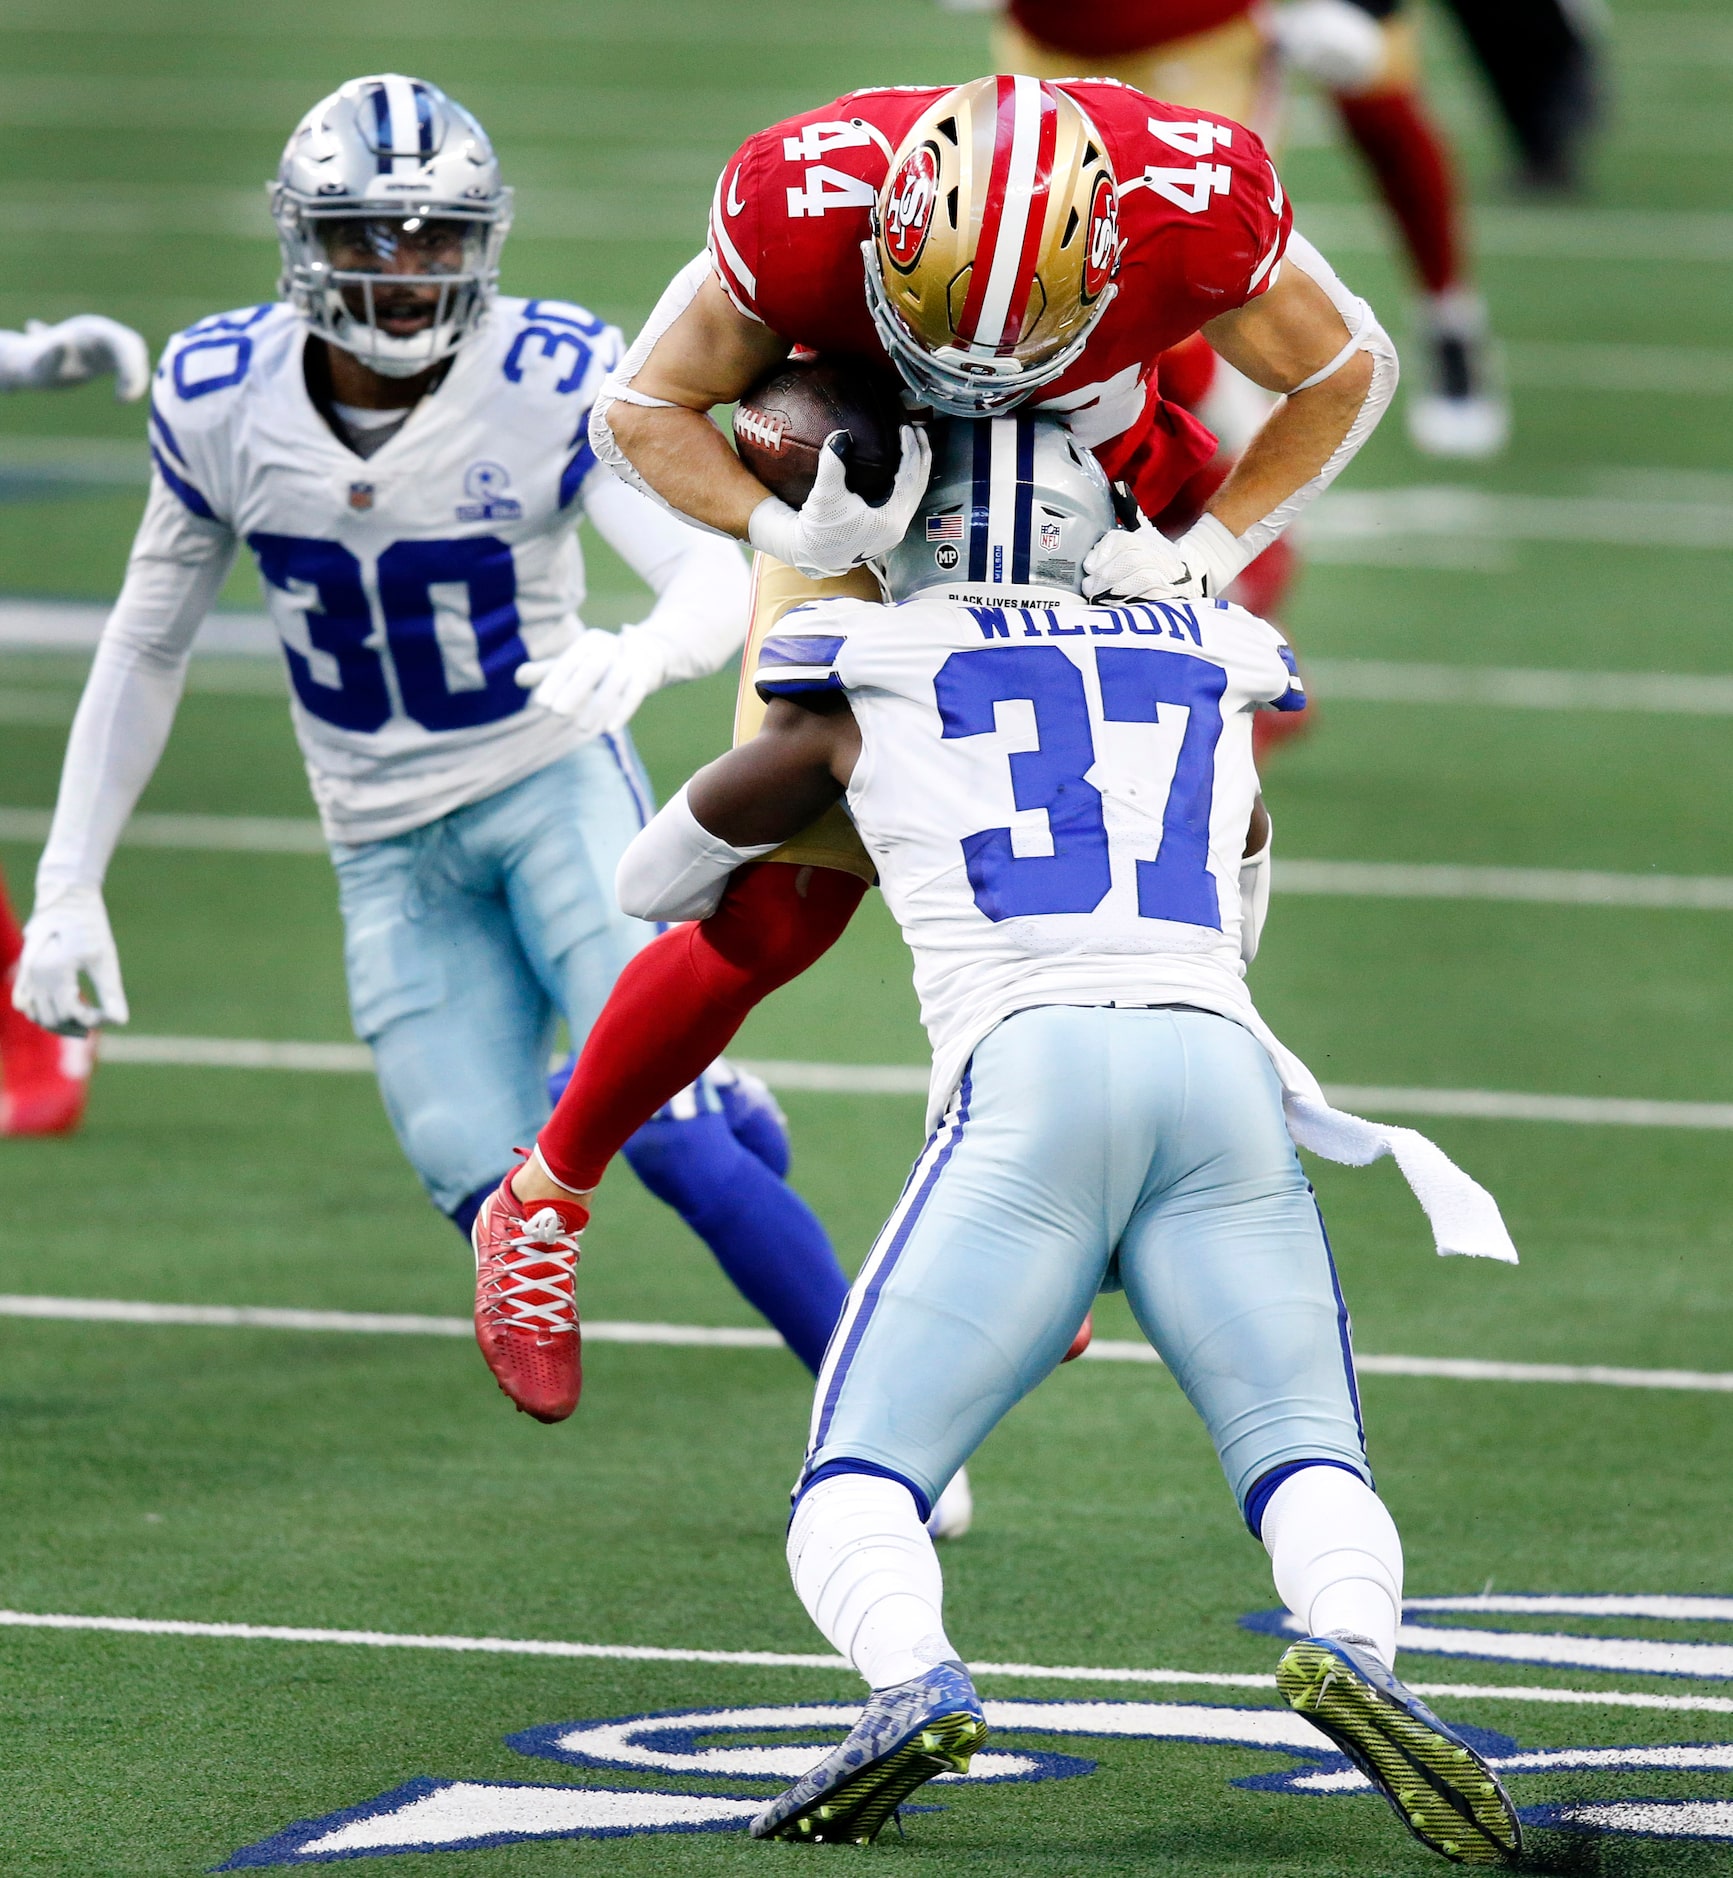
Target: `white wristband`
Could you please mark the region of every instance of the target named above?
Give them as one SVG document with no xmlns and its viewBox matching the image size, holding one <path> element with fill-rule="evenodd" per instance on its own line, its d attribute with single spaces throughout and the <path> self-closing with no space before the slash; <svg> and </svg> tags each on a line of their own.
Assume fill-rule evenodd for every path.
<svg viewBox="0 0 1733 1878">
<path fill-rule="evenodd" d="M 635 918 L 664 921 L 701 920 L 717 909 L 729 876 L 737 867 L 764 857 L 782 844 L 776 841 L 738 849 L 703 828 L 691 810 L 685 785 L 626 848 L 616 871 L 616 895 L 622 911 Z"/>
<path fill-rule="evenodd" d="M 800 551 L 799 535 L 800 523 L 799 512 L 778 497 L 768 495 L 749 516 L 747 540 L 754 549 L 786 565 L 794 566 Z"/>
<path fill-rule="evenodd" d="M 1240 540 L 1216 516 L 1206 513 L 1175 543 L 1194 577 L 1202 577 L 1203 590 L 1208 598 L 1219 597 L 1250 561 L 1251 557 Z"/>
</svg>

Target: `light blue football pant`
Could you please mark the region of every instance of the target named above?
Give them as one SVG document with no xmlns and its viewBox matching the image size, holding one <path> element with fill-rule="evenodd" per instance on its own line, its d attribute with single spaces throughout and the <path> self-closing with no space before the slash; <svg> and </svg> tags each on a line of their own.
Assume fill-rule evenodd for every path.
<svg viewBox="0 0 1733 1878">
<path fill-rule="evenodd" d="M 612 885 L 619 856 L 650 814 L 650 793 L 629 738 L 624 732 L 590 742 L 516 784 L 396 838 L 332 848 L 346 933 L 345 954 L 354 1029 L 371 1047 L 386 1108 L 403 1150 L 438 1207 L 451 1214 L 512 1166 L 514 1148 L 530 1146 L 550 1112 L 545 1078 L 557 1019 L 563 1015 L 575 1040 L 584 1038 L 624 965 L 656 930 L 619 912 Z"/>
<path fill-rule="evenodd" d="M 1296 1462 L 1334 1462 L 1368 1479 L 1346 1314 L 1321 1218 L 1284 1123 L 1279 1085 L 1266 1051 L 1237 1023 L 1196 1009 L 1044 1006 L 1008 1017 L 978 1046 L 961 1086 L 854 1285 L 820 1371 L 804 1480 L 835 1463 L 858 1462 L 906 1481 L 929 1504 L 997 1422 L 1058 1365 L 1099 1289 L 1122 1285 L 1140 1326 L 1203 1420 L 1243 1513 L 1259 1479 Z"/>
</svg>

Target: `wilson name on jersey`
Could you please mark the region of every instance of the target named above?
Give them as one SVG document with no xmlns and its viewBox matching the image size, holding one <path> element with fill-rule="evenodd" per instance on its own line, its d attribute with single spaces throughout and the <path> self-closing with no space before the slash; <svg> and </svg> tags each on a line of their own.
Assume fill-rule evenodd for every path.
<svg viewBox="0 0 1733 1878">
<path fill-rule="evenodd" d="M 1227 603 L 1152 602 L 1115 606 L 999 604 L 986 594 L 978 605 L 922 597 L 892 608 L 840 600 L 790 612 L 761 649 L 754 682 L 766 698 L 839 688 L 847 693 L 863 743 L 846 799 L 914 958 L 916 986 L 934 1054 L 934 1102 L 942 1107 L 979 1039 L 1009 1012 L 1041 1004 L 1188 1003 L 1234 1016 L 1250 1011 L 1240 956 L 1239 868 L 1258 784 L 1251 751 L 1251 717 L 1260 706 L 1295 709 L 1304 702 L 1285 642 L 1270 625 Z"/>
<path fill-rule="evenodd" d="M 503 298 L 458 352 L 445 378 L 380 450 L 364 460 L 336 437 L 310 398 L 303 371 L 306 326 L 287 305 L 265 305 L 204 320 L 170 341 L 155 377 L 150 415 L 154 469 L 180 504 L 156 504 L 167 526 L 225 530 L 252 549 L 289 668 L 296 730 L 328 835 L 347 842 L 387 838 L 522 779 L 574 745 L 570 722 L 530 706 L 517 667 L 563 650 L 578 629 L 585 577 L 575 530 L 587 478 L 598 470 L 587 440 L 587 415 L 601 381 L 623 351 L 619 332 L 571 303 Z"/>
</svg>

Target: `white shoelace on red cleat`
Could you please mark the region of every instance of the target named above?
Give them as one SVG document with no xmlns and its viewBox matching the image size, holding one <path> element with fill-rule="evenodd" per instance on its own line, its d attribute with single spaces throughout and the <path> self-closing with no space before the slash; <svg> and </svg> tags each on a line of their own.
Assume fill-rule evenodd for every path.
<svg viewBox="0 0 1733 1878">
<path fill-rule="evenodd" d="M 498 1325 L 532 1330 L 540 1334 L 572 1333 L 576 1330 L 575 1273 L 580 1235 L 566 1230 L 554 1209 L 546 1208 L 524 1220 L 522 1232 L 504 1241 L 504 1246 L 491 1260 L 492 1269 L 486 1291 L 488 1316 Z"/>
</svg>

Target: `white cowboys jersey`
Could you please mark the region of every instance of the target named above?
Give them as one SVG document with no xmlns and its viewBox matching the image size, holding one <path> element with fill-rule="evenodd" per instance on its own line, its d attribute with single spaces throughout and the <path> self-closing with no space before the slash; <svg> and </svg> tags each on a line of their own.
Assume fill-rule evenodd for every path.
<svg viewBox="0 0 1733 1878">
<path fill-rule="evenodd" d="M 445 380 L 374 455 L 364 459 L 339 441 L 312 402 L 302 373 L 306 326 L 286 304 L 263 306 L 206 319 L 170 341 L 152 384 L 151 445 L 157 475 L 176 500 L 154 497 L 134 553 L 171 561 L 209 557 L 213 528 L 252 548 L 290 669 L 295 726 L 327 834 L 351 843 L 388 837 L 508 786 L 569 750 L 577 740 L 570 720 L 533 707 L 515 677 L 521 663 L 561 652 L 579 629 L 585 572 L 575 530 L 588 476 L 601 475 L 587 441 L 588 408 L 623 348 L 619 332 L 571 303 L 502 298 L 457 353 Z M 176 535 L 203 537 L 177 554 Z"/>
<path fill-rule="evenodd" d="M 914 957 L 915 981 L 934 1054 L 933 1107 L 942 1109 L 978 1041 L 1010 1012 L 1043 1004 L 1186 1003 L 1241 1019 L 1252 1013 L 1240 956 L 1239 870 L 1258 783 L 1251 752 L 1252 713 L 1262 705 L 1298 710 L 1305 702 L 1286 644 L 1269 624 L 1228 603 L 1155 602 L 1093 607 L 1056 595 L 1053 604 L 1008 604 L 986 592 L 972 605 L 932 596 L 890 607 L 831 601 L 790 612 L 760 650 L 755 683 L 765 697 L 839 688 L 847 692 L 863 742 L 846 800 Z"/>
</svg>

